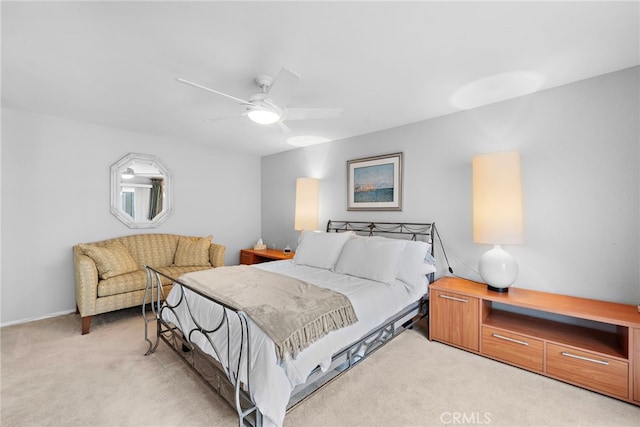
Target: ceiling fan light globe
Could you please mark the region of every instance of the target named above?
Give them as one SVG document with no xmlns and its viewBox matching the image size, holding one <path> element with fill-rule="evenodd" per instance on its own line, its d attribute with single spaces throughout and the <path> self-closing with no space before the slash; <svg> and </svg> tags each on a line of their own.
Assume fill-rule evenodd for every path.
<svg viewBox="0 0 640 427">
<path fill-rule="evenodd" d="M 269 110 L 259 109 L 253 109 L 247 113 L 248 117 L 253 121 L 257 123 L 266 125 L 268 124 L 272 124 L 280 120 L 280 115 L 277 113 Z"/>
</svg>

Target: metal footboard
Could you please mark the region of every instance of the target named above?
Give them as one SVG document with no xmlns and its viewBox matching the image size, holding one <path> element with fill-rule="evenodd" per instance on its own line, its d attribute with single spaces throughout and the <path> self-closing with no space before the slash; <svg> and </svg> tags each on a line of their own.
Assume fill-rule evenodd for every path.
<svg viewBox="0 0 640 427">
<path fill-rule="evenodd" d="M 205 380 L 206 384 L 227 401 L 237 412 L 240 426 L 250 425 L 256 427 L 262 426 L 262 415 L 251 398 L 249 363 L 251 353 L 248 322 L 246 314 L 210 297 L 204 295 L 185 284 L 145 265 L 147 273 L 147 284 L 145 290 L 144 301 L 150 294 L 151 302 L 148 309 L 143 303 L 142 310 L 145 326 L 145 339 L 150 346 L 144 355 L 149 355 L 156 351 L 161 339 L 173 350 L 197 373 Z M 185 294 L 187 289 L 222 306 L 222 314 L 215 324 L 207 328 L 200 324 L 193 315 Z M 162 277 L 172 281 L 180 292 L 178 300 L 174 305 L 166 301 L 162 291 Z M 235 318 L 240 325 L 240 348 L 235 358 L 232 353 L 230 326 Z M 197 334 L 205 338 L 213 350 L 215 358 L 203 352 L 192 340 Z M 182 325 L 176 311 L 181 305 L 185 309 L 195 326 L 189 329 Z M 174 324 L 164 320 L 163 315 L 165 311 L 171 311 L 179 324 Z M 156 322 L 156 337 L 149 336 L 149 324 Z M 221 350 L 215 342 L 221 339 L 226 341 L 226 351 Z M 244 365 L 246 382 L 242 383 L 240 372 Z"/>
</svg>

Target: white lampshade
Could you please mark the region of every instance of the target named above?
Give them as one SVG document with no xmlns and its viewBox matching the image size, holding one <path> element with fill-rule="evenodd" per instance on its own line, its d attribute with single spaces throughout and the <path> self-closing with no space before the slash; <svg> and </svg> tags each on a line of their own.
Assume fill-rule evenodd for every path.
<svg viewBox="0 0 640 427">
<path fill-rule="evenodd" d="M 518 152 L 500 152 L 491 154 L 480 155 L 473 158 L 473 237 L 475 243 L 496 244 L 521 244 L 523 240 L 523 214 L 520 158 Z"/>
<path fill-rule="evenodd" d="M 514 258 L 501 248 L 501 244 L 519 244 L 523 242 L 523 213 L 520 159 L 518 152 L 501 152 L 489 154 L 480 155 L 473 158 L 473 235 L 474 242 L 484 244 L 493 244 L 494 248 L 483 255 L 480 261 L 480 274 L 492 290 L 506 291 L 515 280 L 518 273 L 518 267 Z"/>
<path fill-rule="evenodd" d="M 296 191 L 295 220 L 294 229 L 298 231 L 305 230 L 316 230 L 318 226 L 319 196 L 319 180 L 315 178 L 298 178 L 296 181 Z"/>
</svg>

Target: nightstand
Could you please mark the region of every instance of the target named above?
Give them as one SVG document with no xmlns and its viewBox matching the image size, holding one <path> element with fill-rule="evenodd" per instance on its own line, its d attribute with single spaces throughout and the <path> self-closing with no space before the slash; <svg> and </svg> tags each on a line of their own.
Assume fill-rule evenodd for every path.
<svg viewBox="0 0 640 427">
<path fill-rule="evenodd" d="M 277 260 L 283 260 L 292 259 L 295 254 L 293 251 L 289 254 L 285 254 L 282 249 L 266 249 L 262 250 L 246 249 L 242 249 L 240 252 L 240 264 L 250 265 L 265 262 Z"/>
</svg>

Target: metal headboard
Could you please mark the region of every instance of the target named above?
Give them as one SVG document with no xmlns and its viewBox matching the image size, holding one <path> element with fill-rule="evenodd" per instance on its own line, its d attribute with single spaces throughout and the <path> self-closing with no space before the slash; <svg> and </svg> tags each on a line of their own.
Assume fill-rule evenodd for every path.
<svg viewBox="0 0 640 427">
<path fill-rule="evenodd" d="M 382 234 L 405 235 L 411 236 L 410 240 L 417 240 L 417 236 L 424 236 L 425 241 L 432 244 L 433 231 L 435 227 L 435 223 L 404 223 L 382 222 L 339 221 L 328 220 L 326 231 L 328 232 L 333 231 L 337 232 L 346 231 L 353 231 L 357 233 L 363 233 L 372 236 Z"/>
<path fill-rule="evenodd" d="M 337 221 L 329 220 L 326 229 L 327 232 L 337 232 L 352 231 L 369 236 L 382 235 L 390 235 L 390 237 L 402 238 L 402 236 L 410 236 L 409 240 L 418 240 L 418 235 L 423 240 L 431 244 L 430 253 L 433 258 L 434 250 L 433 237 L 436 232 L 435 223 L 404 223 L 382 222 L 343 221 Z M 435 280 L 435 273 L 430 273 L 428 277 L 430 284 Z"/>
</svg>

